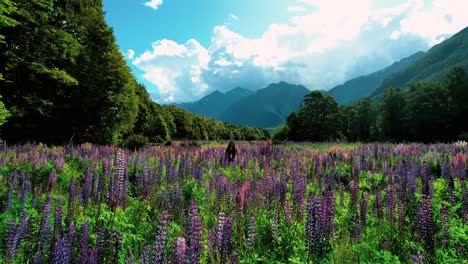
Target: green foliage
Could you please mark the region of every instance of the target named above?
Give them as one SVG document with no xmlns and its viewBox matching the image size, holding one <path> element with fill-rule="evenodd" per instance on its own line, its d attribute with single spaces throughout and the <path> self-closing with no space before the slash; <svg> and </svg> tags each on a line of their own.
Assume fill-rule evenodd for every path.
<svg viewBox="0 0 468 264">
<path fill-rule="evenodd" d="M 380 83 L 383 80 L 402 70 L 409 65 L 410 65 L 422 56 L 424 55 L 424 52 L 418 52 L 391 65 L 383 69 L 368 75 L 358 77 L 348 81 L 341 85 L 335 87 L 326 92 L 330 95 L 333 96 L 340 105 L 355 104 L 360 98 L 365 98 L 371 95 L 371 94 Z"/>
<path fill-rule="evenodd" d="M 299 114 L 292 112 L 287 119 L 287 124 L 290 129 L 288 135 L 290 140 L 318 140 L 345 139 L 349 141 L 376 141 L 380 140 L 399 141 L 407 140 L 412 141 L 435 142 L 457 140 L 467 134 L 468 126 L 465 120 L 468 115 L 468 107 L 466 103 L 468 99 L 468 76 L 462 68 L 453 68 L 448 73 L 445 80 L 441 82 L 417 82 L 409 84 L 406 90 L 396 88 L 386 90 L 382 100 L 375 104 L 369 98 L 362 99 L 353 105 L 342 106 L 337 109 L 331 100 L 324 97 L 318 91 L 314 92 L 314 99 L 306 98 Z M 328 99 L 329 110 L 324 110 Z"/>
<path fill-rule="evenodd" d="M 286 124 L 275 129 L 272 136 L 272 140 L 280 141 L 284 141 L 288 139 L 289 129 L 289 128 Z"/>
<path fill-rule="evenodd" d="M 2 126 L 7 120 L 11 115 L 9 111 L 5 107 L 2 101 L 1 100 L 2 97 L 0 95 L 0 126 Z"/>
<path fill-rule="evenodd" d="M 145 147 L 148 145 L 148 139 L 146 136 L 142 135 L 134 134 L 136 135 L 131 135 L 127 138 L 125 140 L 123 145 L 132 150 L 140 148 Z"/>
<path fill-rule="evenodd" d="M 301 139 L 316 141 L 321 141 L 334 139 L 337 135 L 335 127 L 338 110 L 338 106 L 334 98 L 319 91 L 312 91 L 304 97 L 304 102 L 299 112 L 299 126 L 302 130 L 298 136 Z M 288 117 L 291 124 L 297 123 L 296 122 L 294 115 Z M 294 124 L 291 128 L 292 131 L 294 128 Z"/>
<path fill-rule="evenodd" d="M 384 94 L 385 90 L 394 87 L 398 87 L 402 88 L 415 81 L 433 81 L 442 80 L 446 74 L 447 69 L 454 67 L 460 67 L 466 70 L 468 69 L 468 40 L 468 28 L 465 28 L 453 36 L 449 39 L 435 46 L 428 51 L 421 57 L 402 70 L 391 75 L 387 78 L 383 80 L 370 96 L 371 98 L 376 99 L 381 98 Z"/>
</svg>

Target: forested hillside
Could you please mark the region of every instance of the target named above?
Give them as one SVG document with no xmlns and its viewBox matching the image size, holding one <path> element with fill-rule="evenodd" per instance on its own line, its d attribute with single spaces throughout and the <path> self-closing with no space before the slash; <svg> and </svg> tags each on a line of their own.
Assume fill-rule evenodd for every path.
<svg viewBox="0 0 468 264">
<path fill-rule="evenodd" d="M 398 87 L 402 88 L 414 81 L 437 81 L 443 79 L 449 69 L 453 67 L 462 67 L 465 71 L 468 70 L 468 27 L 443 42 L 433 47 L 417 60 L 407 67 L 383 80 L 377 87 L 375 91 L 370 96 L 373 98 L 381 98 L 384 94 L 385 90 Z"/>
<path fill-rule="evenodd" d="M 350 104 L 354 103 L 360 99 L 364 98 L 369 96 L 384 79 L 394 74 L 403 69 L 412 63 L 419 58 L 424 55 L 424 52 L 418 52 L 408 57 L 396 62 L 389 66 L 383 69 L 373 73 L 355 78 L 333 88 L 326 93 L 334 97 L 338 104 Z"/>
<path fill-rule="evenodd" d="M 101 0 L 77 0 L 57 1 L 51 0 L 19 1 L 3 0 L 0 4 L 0 94 L 5 107 L 0 104 L 0 124 L 6 121 L 1 128 L 1 137 L 9 142 L 36 141 L 49 143 L 90 142 L 105 144 L 123 143 L 127 140 L 143 142 L 169 140 L 176 138 L 201 139 L 260 139 L 268 136 L 265 131 L 230 125 L 210 119 L 194 115 L 175 107 L 162 107 L 151 100 L 145 88 L 136 81 L 125 61 L 118 47 L 112 30 L 106 23 Z"/>
</svg>

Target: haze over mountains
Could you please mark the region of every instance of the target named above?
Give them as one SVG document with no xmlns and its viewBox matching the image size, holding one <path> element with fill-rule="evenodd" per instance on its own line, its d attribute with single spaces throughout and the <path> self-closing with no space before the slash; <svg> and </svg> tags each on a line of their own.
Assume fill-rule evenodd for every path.
<svg viewBox="0 0 468 264">
<path fill-rule="evenodd" d="M 368 96 L 376 101 L 382 96 L 386 89 L 393 87 L 399 87 L 404 88 L 408 83 L 416 81 L 432 81 L 442 79 L 451 67 L 461 66 L 468 71 L 468 27 L 461 31 L 445 41 L 435 46 L 426 52 L 418 52 L 387 67 L 370 74 L 352 79 L 327 91 L 340 104 L 350 104 Z M 297 111 L 301 106 L 304 96 L 310 91 L 304 86 L 281 82 L 276 84 L 272 84 L 256 92 L 241 88 L 236 88 L 226 93 L 216 91 L 195 102 L 179 104 L 179 106 L 192 112 L 236 124 L 265 128 L 273 128 L 285 123 L 288 114 L 292 111 Z"/>
</svg>

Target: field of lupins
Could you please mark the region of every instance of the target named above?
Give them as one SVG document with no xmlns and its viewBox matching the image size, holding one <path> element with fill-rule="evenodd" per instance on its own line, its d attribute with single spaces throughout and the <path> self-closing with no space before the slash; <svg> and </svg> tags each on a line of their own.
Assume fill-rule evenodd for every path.
<svg viewBox="0 0 468 264">
<path fill-rule="evenodd" d="M 411 145 L 377 144 L 305 144 L 271 145 L 267 142 L 243 142 L 238 145 L 239 154 L 233 163 L 228 164 L 224 158 L 224 145 L 151 147 L 134 151 L 113 147 L 88 144 L 72 147 L 49 147 L 41 145 L 0 146 L 0 236 L 1 240 L 0 263 L 283 263 L 468 263 L 468 196 L 467 185 L 468 147 L 463 144 Z"/>
</svg>

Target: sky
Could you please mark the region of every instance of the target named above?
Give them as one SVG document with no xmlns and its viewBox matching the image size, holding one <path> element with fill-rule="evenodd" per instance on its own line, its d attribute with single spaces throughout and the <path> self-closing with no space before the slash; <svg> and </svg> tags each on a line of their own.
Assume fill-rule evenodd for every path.
<svg viewBox="0 0 468 264">
<path fill-rule="evenodd" d="M 350 79 L 377 71 L 419 51 L 425 51 L 468 26 L 468 0 L 355 0 L 351 1 L 341 0 L 103 0 L 107 23 L 113 28 L 120 49 L 138 81 L 144 84 L 154 101 L 164 104 L 194 101 L 216 90 L 225 92 L 237 87 L 257 90 L 281 81 L 302 85 L 311 90 L 328 90 Z"/>
</svg>

